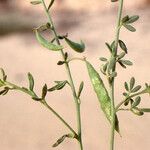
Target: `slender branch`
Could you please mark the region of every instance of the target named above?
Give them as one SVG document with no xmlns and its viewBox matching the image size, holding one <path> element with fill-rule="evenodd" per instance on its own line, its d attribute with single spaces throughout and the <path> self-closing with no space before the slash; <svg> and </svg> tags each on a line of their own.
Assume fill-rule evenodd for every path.
<svg viewBox="0 0 150 150">
<path fill-rule="evenodd" d="M 116 116 L 115 108 L 114 93 L 114 82 L 115 78 L 113 78 L 112 81 L 109 86 L 110 86 L 110 90 L 111 106 L 111 111 L 112 115 L 111 128 L 110 143 L 110 150 L 114 150 L 114 144 L 115 128 L 115 121 L 116 123 L 115 117 L 116 119 L 115 114 Z M 122 14 L 123 6 L 123 0 L 119 0 L 119 5 L 118 16 L 116 30 L 115 43 L 114 56 L 112 57 L 116 57 L 118 48 L 119 37 L 120 33 L 120 27 Z M 115 72 L 116 68 L 116 63 L 112 71 Z"/>
<path fill-rule="evenodd" d="M 70 68 L 68 63 L 66 61 L 65 65 L 66 69 L 70 82 L 71 89 L 72 91 L 76 106 L 77 118 L 78 135 L 78 140 L 80 145 L 80 149 L 83 150 L 82 140 L 81 131 L 81 122 L 80 107 L 80 102 L 79 104 L 76 92 L 75 87 L 71 73 Z M 53 21 L 49 12 L 47 8 L 44 0 L 42 0 L 43 5 L 47 16 L 50 24 L 51 24 L 51 26 L 53 33 L 54 36 L 58 45 L 60 45 L 60 43 L 55 27 Z M 65 60 L 65 55 L 63 51 L 64 50 L 61 50 L 61 54 L 64 60 Z"/>
<path fill-rule="evenodd" d="M 115 109 L 116 111 L 117 112 L 122 105 L 128 100 L 136 96 L 147 93 L 146 90 L 142 90 L 144 91 L 141 91 L 137 93 L 131 95 L 127 97 L 118 104 Z"/>
<path fill-rule="evenodd" d="M 45 100 L 41 100 L 40 102 L 46 107 L 60 120 L 61 120 L 62 123 L 75 135 L 76 138 L 77 136 L 77 134 L 69 124 L 56 112 L 53 108 L 49 106 Z M 6 85 L 11 86 L 16 90 L 18 90 L 27 94 L 32 97 L 37 97 L 37 95 L 33 92 L 28 90 L 28 91 L 14 84 L 9 82 L 5 82 Z"/>
</svg>

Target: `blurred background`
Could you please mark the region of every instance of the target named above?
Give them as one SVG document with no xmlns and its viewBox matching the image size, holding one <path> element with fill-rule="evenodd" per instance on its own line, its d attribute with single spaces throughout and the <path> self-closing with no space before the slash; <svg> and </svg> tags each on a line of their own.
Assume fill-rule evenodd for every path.
<svg viewBox="0 0 150 150">
<path fill-rule="evenodd" d="M 32 31 L 33 28 L 45 23 L 47 19 L 41 5 L 35 6 L 31 5 L 29 0 L 24 1 L 12 0 L 0 0 L 0 67 L 4 68 L 8 76 L 9 81 L 11 81 L 22 86 L 28 86 L 27 76 L 27 72 L 31 72 L 35 78 L 36 86 L 36 90 L 39 94 L 43 85 L 47 83 L 49 87 L 53 85 L 53 81 L 58 80 L 66 80 L 67 77 L 64 66 L 57 66 L 56 64 L 61 58 L 59 53 L 49 51 L 43 48 L 38 44 Z M 55 116 L 38 103 L 31 100 L 32 99 L 23 93 L 11 92 L 6 96 L 0 98 L 0 150 L 52 150 L 51 145 L 61 136 L 69 132 Z M 86 44 L 86 53 L 79 55 L 68 49 L 69 55 L 79 57 L 86 56 L 91 63 L 99 70 L 100 63 L 98 58 L 102 56 L 108 56 L 108 52 L 104 43 L 112 41 L 114 37 L 117 8 L 118 3 L 112 3 L 107 0 L 82 0 L 78 1 L 66 0 L 57 0 L 52 10 L 52 15 L 58 31 L 61 34 L 69 33 L 69 37 L 76 41 L 83 40 Z M 140 15 L 140 20 L 134 25 L 138 31 L 135 34 L 123 29 L 120 38 L 126 42 L 129 50 L 129 55 L 125 58 L 132 60 L 135 66 L 129 67 L 125 70 L 118 66 L 118 77 L 116 83 L 116 104 L 122 99 L 123 88 L 124 81 L 129 81 L 132 76 L 135 76 L 138 84 L 144 85 L 145 82 L 150 82 L 150 73 L 149 69 L 150 63 L 150 48 L 149 44 L 150 40 L 150 0 L 133 0 L 131 1 L 125 1 L 124 15 Z M 82 102 L 81 108 L 83 127 L 83 141 L 85 150 L 108 150 L 109 136 L 110 127 L 101 110 L 97 99 L 92 89 L 84 63 L 76 61 L 71 64 L 74 79 L 76 84 L 77 89 L 81 80 L 85 81 L 85 87 L 81 98 Z M 122 138 L 116 134 L 116 150 L 143 150 L 150 150 L 150 114 L 145 114 L 142 118 L 129 113 L 120 112 L 118 116 L 120 120 L 120 125 Z M 76 129 L 76 114 L 73 100 L 70 91 L 67 87 L 59 92 L 54 92 L 49 94 L 47 100 L 50 105 L 54 108 Z M 78 144 L 72 140 L 67 140 L 55 149 L 58 150 L 78 150 Z M 150 107 L 150 101 L 148 96 L 143 96 L 142 107 Z M 50 0 L 47 0 L 47 5 Z"/>
</svg>

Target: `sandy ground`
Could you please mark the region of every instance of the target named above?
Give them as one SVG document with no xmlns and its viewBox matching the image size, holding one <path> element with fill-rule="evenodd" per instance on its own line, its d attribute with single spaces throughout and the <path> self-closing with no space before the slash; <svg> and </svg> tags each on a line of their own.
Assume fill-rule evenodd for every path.
<svg viewBox="0 0 150 150">
<path fill-rule="evenodd" d="M 69 132 L 56 117 L 45 108 L 37 102 L 35 102 L 23 93 L 15 92 L 10 92 L 6 97 L 0 97 L 0 149 L 3 150 L 52 150 L 51 146 L 57 139 L 59 137 Z M 46 82 L 49 86 L 53 86 L 53 81 L 58 80 L 63 80 L 67 79 L 65 68 L 56 65 L 57 61 L 61 59 L 59 52 L 51 52 L 43 48 L 37 43 L 33 34 L 24 34 L 18 33 L 0 37 L 0 66 L 4 68 L 8 75 L 8 79 L 13 82 L 22 86 L 27 86 L 27 72 L 29 71 L 34 75 L 36 84 L 36 90 L 40 95 L 41 88 Z M 106 41 L 110 42 L 114 37 L 114 29 L 116 18 L 116 9 L 94 13 L 72 14 L 71 18 L 69 14 L 69 19 L 63 14 L 55 16 L 56 24 L 60 23 L 60 20 L 65 20 L 59 28 L 60 33 L 64 33 L 69 32 L 70 37 L 75 40 L 83 39 L 86 44 L 86 53 L 79 55 L 68 49 L 65 50 L 72 56 L 86 56 L 91 63 L 99 70 L 100 63 L 98 59 L 101 56 L 108 56 L 108 52 L 104 44 Z M 83 138 L 84 150 L 109 150 L 109 135 L 110 127 L 101 110 L 100 109 L 98 101 L 92 89 L 84 63 L 77 61 L 72 63 L 71 66 L 74 80 L 77 88 L 82 80 L 85 81 L 85 87 L 81 98 Z M 128 81 L 130 77 L 135 76 L 137 80 L 137 83 L 144 85 L 145 81 L 150 82 L 150 73 L 149 69 L 150 59 L 149 60 L 150 52 L 149 44 L 150 38 L 150 21 L 149 19 L 150 13 L 149 9 L 145 10 L 135 10 L 129 9 L 129 14 L 139 14 L 141 18 L 135 25 L 137 29 L 137 33 L 131 33 L 123 29 L 123 33 L 121 33 L 121 38 L 127 43 L 129 51 L 129 56 L 126 57 L 134 62 L 134 66 L 125 70 L 118 66 L 118 77 L 116 83 L 116 104 L 122 99 L 123 85 L 124 81 Z M 138 117 L 130 113 L 120 112 L 118 116 L 120 120 L 120 125 L 122 138 L 118 135 L 116 135 L 116 146 L 115 150 L 149 150 L 150 144 L 150 136 L 149 132 L 150 122 L 150 115 L 146 114 L 142 117 Z M 76 123 L 75 108 L 70 89 L 67 87 L 61 91 L 48 94 L 47 101 L 56 110 L 76 129 Z M 71 140 L 66 140 L 63 144 L 56 148 L 56 150 L 79 150 L 76 141 Z M 143 96 L 142 103 L 143 107 L 150 107 L 149 97 L 147 96 Z M 66 28 L 68 24 L 75 24 L 74 28 Z"/>
</svg>

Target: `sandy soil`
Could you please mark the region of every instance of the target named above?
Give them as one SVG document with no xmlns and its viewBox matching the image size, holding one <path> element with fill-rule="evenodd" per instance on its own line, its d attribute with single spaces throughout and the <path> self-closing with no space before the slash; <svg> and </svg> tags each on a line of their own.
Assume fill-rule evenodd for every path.
<svg viewBox="0 0 150 150">
<path fill-rule="evenodd" d="M 3 150 L 52 150 L 51 146 L 57 139 L 59 137 L 69 132 L 56 117 L 40 104 L 32 100 L 24 94 L 17 92 L 10 92 L 6 97 L 0 97 L 0 149 Z M 34 35 L 30 34 L 23 34 L 19 33 L 0 37 L 0 66 L 4 68 L 8 75 L 8 79 L 13 82 L 22 86 L 27 86 L 27 72 L 29 71 L 34 75 L 36 84 L 36 91 L 40 94 L 42 86 L 45 83 L 52 87 L 54 80 L 63 80 L 67 79 L 65 68 L 56 65 L 57 61 L 61 59 L 59 53 L 55 52 L 51 52 L 41 47 L 36 41 Z M 110 42 L 114 37 L 114 29 L 116 18 L 116 9 L 103 11 L 81 13 L 83 14 L 81 15 L 74 13 L 62 13 L 59 15 L 55 15 L 56 24 L 62 24 L 59 28 L 59 32 L 63 34 L 69 32 L 69 37 L 75 40 L 83 39 L 86 44 L 86 51 L 83 55 L 79 55 L 71 51 L 66 49 L 71 56 L 86 56 L 91 63 L 99 70 L 100 63 L 98 59 L 101 56 L 108 56 L 108 52 L 104 44 L 106 41 Z M 118 77 L 116 83 L 116 104 L 122 99 L 123 85 L 124 81 L 128 81 L 130 77 L 135 76 L 137 80 L 137 83 L 144 85 L 145 81 L 150 82 L 150 73 L 149 69 L 150 59 L 149 60 L 150 52 L 149 44 L 150 38 L 150 18 L 149 20 L 150 13 L 149 9 L 145 10 L 137 10 L 129 9 L 129 14 L 139 14 L 142 18 L 134 25 L 137 29 L 137 33 L 131 33 L 123 29 L 123 33 L 121 33 L 121 38 L 127 43 L 129 51 L 129 56 L 126 57 L 134 62 L 134 66 L 124 70 L 118 66 Z M 83 126 L 83 141 L 85 150 L 108 150 L 109 136 L 110 127 L 101 110 L 95 94 L 92 89 L 84 63 L 78 62 L 72 62 L 71 66 L 74 80 L 78 89 L 81 80 L 85 80 L 85 88 L 81 98 L 82 118 Z M 149 132 L 150 122 L 150 115 L 146 114 L 142 117 L 138 117 L 130 113 L 122 112 L 118 114 L 120 121 L 120 125 L 122 138 L 118 135 L 116 135 L 116 150 L 149 150 L 150 144 L 150 136 Z M 69 89 L 67 88 L 59 92 L 50 93 L 47 98 L 48 103 L 54 108 L 76 129 L 76 120 L 74 103 Z M 78 150 L 78 146 L 76 142 L 72 140 L 67 140 L 55 150 Z M 143 100 L 142 103 L 143 107 L 150 107 L 149 96 L 143 96 Z M 72 24 L 76 25 L 72 28 L 66 28 Z M 65 22 L 61 22 L 64 18 Z"/>
</svg>

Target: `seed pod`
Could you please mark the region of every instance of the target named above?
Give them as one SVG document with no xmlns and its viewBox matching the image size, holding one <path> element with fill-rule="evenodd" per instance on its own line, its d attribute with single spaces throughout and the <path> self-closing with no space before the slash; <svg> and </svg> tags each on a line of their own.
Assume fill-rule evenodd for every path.
<svg viewBox="0 0 150 150">
<path fill-rule="evenodd" d="M 56 45 L 52 43 L 51 43 L 48 41 L 43 37 L 42 36 L 38 31 L 36 28 L 35 31 L 36 37 L 39 43 L 44 47 L 50 50 L 54 51 L 58 51 L 63 49 L 64 48 L 60 45 Z"/>
<path fill-rule="evenodd" d="M 85 45 L 82 40 L 80 44 L 72 41 L 69 39 L 65 37 L 65 40 L 68 45 L 74 50 L 79 53 L 80 53 L 84 52 L 85 48 Z"/>
<path fill-rule="evenodd" d="M 106 116 L 106 118 L 109 120 L 110 124 L 112 120 L 111 109 L 111 100 L 109 96 L 108 92 L 105 87 L 103 82 L 98 73 L 91 64 L 87 61 L 86 60 L 86 64 L 89 76 L 93 86 L 95 92 L 100 103 L 101 107 L 101 108 Z M 116 115 L 116 124 L 115 128 L 118 133 L 119 131 L 119 123 Z"/>
</svg>

